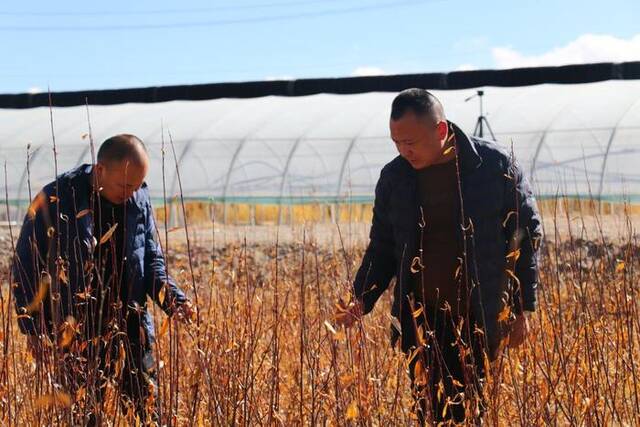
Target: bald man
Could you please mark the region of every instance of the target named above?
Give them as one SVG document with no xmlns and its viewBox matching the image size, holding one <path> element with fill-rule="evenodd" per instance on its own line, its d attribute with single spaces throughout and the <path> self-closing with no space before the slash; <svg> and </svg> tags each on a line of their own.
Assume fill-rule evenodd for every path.
<svg viewBox="0 0 640 427">
<path fill-rule="evenodd" d="M 38 362 L 54 369 L 56 381 L 63 391 L 72 394 L 83 387 L 86 395 L 84 409 L 74 408 L 74 420 L 84 424 L 101 424 L 102 402 L 106 381 L 112 382 L 122 400 L 124 412 L 137 413 L 141 420 L 158 420 L 156 365 L 153 358 L 154 322 L 148 310 L 147 298 L 151 297 L 167 314 L 189 321 L 193 313 L 187 298 L 167 273 L 161 248 L 157 240 L 153 211 L 145 179 L 149 166 L 149 158 L 143 142 L 133 135 L 121 134 L 107 139 L 99 148 L 96 165 L 85 164 L 61 175 L 38 194 L 27 212 L 17 243 L 12 267 L 14 283 L 13 287 L 20 331 L 27 335 L 29 346 Z"/>
</svg>

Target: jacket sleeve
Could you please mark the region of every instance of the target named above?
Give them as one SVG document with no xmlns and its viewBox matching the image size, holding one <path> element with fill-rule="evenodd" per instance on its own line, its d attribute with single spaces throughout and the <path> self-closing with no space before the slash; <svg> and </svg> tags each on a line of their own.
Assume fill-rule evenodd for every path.
<svg viewBox="0 0 640 427">
<path fill-rule="evenodd" d="M 372 224 L 370 231 L 370 240 L 359 269 L 357 273 L 353 284 L 355 297 L 363 302 L 364 313 L 370 312 L 381 295 L 388 287 L 391 279 L 396 273 L 396 261 L 394 253 L 394 242 L 392 226 L 388 214 L 388 194 L 383 171 L 376 185 Z"/>
<path fill-rule="evenodd" d="M 145 239 L 144 277 L 145 285 L 147 294 L 158 304 L 167 315 L 171 315 L 176 307 L 186 302 L 187 299 L 184 293 L 167 273 L 165 261 L 162 249 L 157 239 L 157 232 L 153 215 L 153 209 L 149 201 L 147 203 Z"/>
<path fill-rule="evenodd" d="M 529 183 L 516 161 L 510 161 L 507 182 L 506 200 L 507 209 L 505 213 L 505 226 L 511 249 L 518 248 L 520 253 L 516 257 L 514 275 L 518 279 L 513 294 L 513 303 L 514 311 L 519 314 L 525 311 L 535 311 L 537 304 L 536 294 L 539 278 L 539 249 L 542 238 L 542 224 L 536 201 Z"/>
<path fill-rule="evenodd" d="M 18 327 L 23 334 L 36 335 L 39 330 L 39 313 L 28 314 L 25 309 L 33 300 L 38 290 L 39 284 L 40 271 L 47 269 L 47 264 L 49 243 L 47 233 L 47 229 L 50 223 L 48 210 L 49 206 L 46 193 L 42 190 L 31 203 L 25 216 L 15 248 L 11 266 L 13 281 L 12 290 L 15 301 L 15 306 L 18 317 Z"/>
</svg>

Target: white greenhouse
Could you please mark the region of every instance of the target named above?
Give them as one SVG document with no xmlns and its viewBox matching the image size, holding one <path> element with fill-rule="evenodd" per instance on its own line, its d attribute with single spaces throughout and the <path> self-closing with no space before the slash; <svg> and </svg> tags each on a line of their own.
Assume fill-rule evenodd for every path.
<svg viewBox="0 0 640 427">
<path fill-rule="evenodd" d="M 305 96 L 265 96 L 245 99 L 233 98 L 88 106 L 95 145 L 115 133 L 133 133 L 146 143 L 152 159 L 148 180 L 153 198 L 160 201 L 163 196 L 163 172 L 167 185 L 166 194 L 172 198 L 179 190 L 170 139 L 174 145 L 184 198 L 225 204 L 282 205 L 313 203 L 370 203 L 380 168 L 397 154 L 389 136 L 388 119 L 394 91 L 342 94 L 321 93 Z M 542 84 L 514 87 L 485 86 L 458 90 L 432 90 L 443 101 L 448 118 L 472 135 L 479 113 L 478 98 L 465 101 L 479 89 L 484 91 L 484 111 L 498 143 L 513 149 L 541 198 L 562 195 L 574 197 L 592 197 L 599 200 L 639 202 L 640 195 L 640 80 L 627 79 L 575 84 Z M 29 183 L 32 193 L 54 178 L 54 160 L 49 107 L 42 107 L 0 110 L 0 156 L 7 165 L 6 183 L 2 180 L 3 199 L 6 190 L 14 219 L 19 219 L 29 198 Z M 52 107 L 53 126 L 57 148 L 58 172 L 91 160 L 87 106 Z M 165 167 L 161 166 L 163 130 L 165 143 Z M 27 175 L 27 145 L 30 153 L 29 170 Z"/>
</svg>

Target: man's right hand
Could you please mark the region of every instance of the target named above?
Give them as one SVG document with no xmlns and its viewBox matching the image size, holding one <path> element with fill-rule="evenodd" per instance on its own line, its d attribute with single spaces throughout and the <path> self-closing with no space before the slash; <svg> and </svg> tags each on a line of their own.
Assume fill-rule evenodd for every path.
<svg viewBox="0 0 640 427">
<path fill-rule="evenodd" d="M 196 309 L 192 303 L 188 300 L 178 306 L 175 312 L 175 314 L 179 320 L 186 324 L 192 324 L 196 318 Z"/>
<path fill-rule="evenodd" d="M 47 361 L 47 356 L 51 353 L 50 341 L 46 338 L 41 338 L 37 335 L 27 335 L 27 348 L 33 358 L 37 363 Z"/>
<path fill-rule="evenodd" d="M 346 304 L 342 301 L 339 301 L 336 305 L 336 309 L 335 320 L 337 325 L 341 325 L 346 328 L 350 328 L 355 322 L 360 320 L 363 314 L 363 303 L 359 300 L 356 299 Z"/>
<path fill-rule="evenodd" d="M 27 335 L 27 348 L 30 353 L 35 360 L 38 360 L 40 356 L 41 352 L 41 345 L 40 338 L 36 335 Z"/>
</svg>

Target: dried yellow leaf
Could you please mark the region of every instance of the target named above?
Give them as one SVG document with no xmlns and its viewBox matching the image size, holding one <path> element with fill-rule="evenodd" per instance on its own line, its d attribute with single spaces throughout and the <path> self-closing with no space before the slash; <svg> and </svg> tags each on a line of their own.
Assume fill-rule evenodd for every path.
<svg viewBox="0 0 640 427">
<path fill-rule="evenodd" d="M 334 340 L 339 341 L 345 341 L 346 339 L 346 335 L 344 331 L 343 330 L 339 330 L 335 335 L 334 333 Z"/>
<path fill-rule="evenodd" d="M 90 213 L 91 213 L 91 209 L 84 209 L 76 214 L 76 218 L 79 219 L 85 216 Z"/>
<path fill-rule="evenodd" d="M 160 305 L 163 305 L 165 300 L 166 294 L 166 285 L 163 285 L 159 291 L 158 296 L 158 298 Z"/>
<path fill-rule="evenodd" d="M 160 338 L 166 335 L 168 331 L 169 327 L 169 319 L 167 316 L 163 321 L 160 328 L 159 334 L 158 334 Z"/>
<path fill-rule="evenodd" d="M 115 231 L 118 225 L 118 223 L 115 223 L 101 238 L 99 242 L 100 246 L 101 245 L 107 242 L 111 237 Z"/>
<path fill-rule="evenodd" d="M 76 401 L 80 401 L 84 399 L 86 395 L 86 389 L 83 385 L 76 393 Z"/>
<path fill-rule="evenodd" d="M 424 329 L 423 325 L 419 325 L 416 331 L 417 335 L 417 343 L 422 346 L 426 344 L 425 334 L 424 333 Z"/>
<path fill-rule="evenodd" d="M 62 265 L 61 265 L 58 272 L 58 277 L 61 282 L 65 284 L 69 284 L 69 280 L 67 276 L 65 267 Z"/>
<path fill-rule="evenodd" d="M 442 412 L 441 416 L 443 417 L 441 418 L 445 418 L 448 408 L 449 402 L 448 398 L 445 402 Z"/>
<path fill-rule="evenodd" d="M 419 346 L 412 351 L 406 362 L 408 367 L 411 364 L 415 358 L 423 351 L 423 347 L 421 346 Z"/>
<path fill-rule="evenodd" d="M 347 374 L 340 375 L 340 382 L 344 388 L 348 387 L 353 384 L 354 384 L 356 379 L 354 374 L 349 373 L 345 373 Z"/>
<path fill-rule="evenodd" d="M 45 206 L 46 198 L 44 193 L 40 191 L 37 195 L 33 200 L 30 205 L 28 209 L 28 213 L 31 219 L 35 217 L 37 212 L 44 206 Z"/>
<path fill-rule="evenodd" d="M 124 346 L 122 342 L 120 342 L 119 348 L 119 352 L 118 359 L 120 362 L 124 361 L 126 358 L 126 351 Z"/>
<path fill-rule="evenodd" d="M 59 347 L 63 348 L 67 348 L 72 342 L 74 337 L 75 331 L 76 319 L 72 316 L 68 316 L 66 320 L 63 325 L 63 329 L 59 341 Z"/>
<path fill-rule="evenodd" d="M 120 376 L 124 367 L 124 365 L 126 357 L 126 352 L 123 344 L 121 340 L 119 344 L 118 354 L 118 358 L 116 361 L 115 368 L 115 372 L 116 376 Z"/>
<path fill-rule="evenodd" d="M 509 307 L 507 306 L 499 313 L 498 317 L 498 321 L 501 322 L 505 321 L 508 319 L 509 319 L 511 312 Z"/>
<path fill-rule="evenodd" d="M 346 419 L 349 420 L 354 420 L 358 418 L 359 412 L 357 403 L 354 399 L 349 405 L 346 412 Z"/>
<path fill-rule="evenodd" d="M 513 258 L 514 260 L 514 262 L 518 260 L 520 256 L 520 249 L 518 249 L 516 250 L 511 252 L 505 257 L 508 259 Z"/>
<path fill-rule="evenodd" d="M 66 393 L 59 391 L 41 396 L 37 399 L 35 403 L 37 408 L 45 408 L 54 406 L 63 407 L 70 407 L 72 403 L 71 397 Z"/>
<path fill-rule="evenodd" d="M 418 318 L 423 312 L 423 306 L 420 306 L 418 309 L 413 312 L 413 316 L 414 318 Z"/>
<path fill-rule="evenodd" d="M 423 363 L 422 358 L 416 360 L 413 368 L 414 382 L 416 386 L 425 386 L 428 381 L 428 375 Z"/>
<path fill-rule="evenodd" d="M 39 288 L 34 298 L 25 309 L 27 313 L 31 313 L 39 311 L 40 304 L 44 299 L 49 289 L 51 282 L 51 277 L 48 272 L 43 272 L 39 285 Z"/>
</svg>

